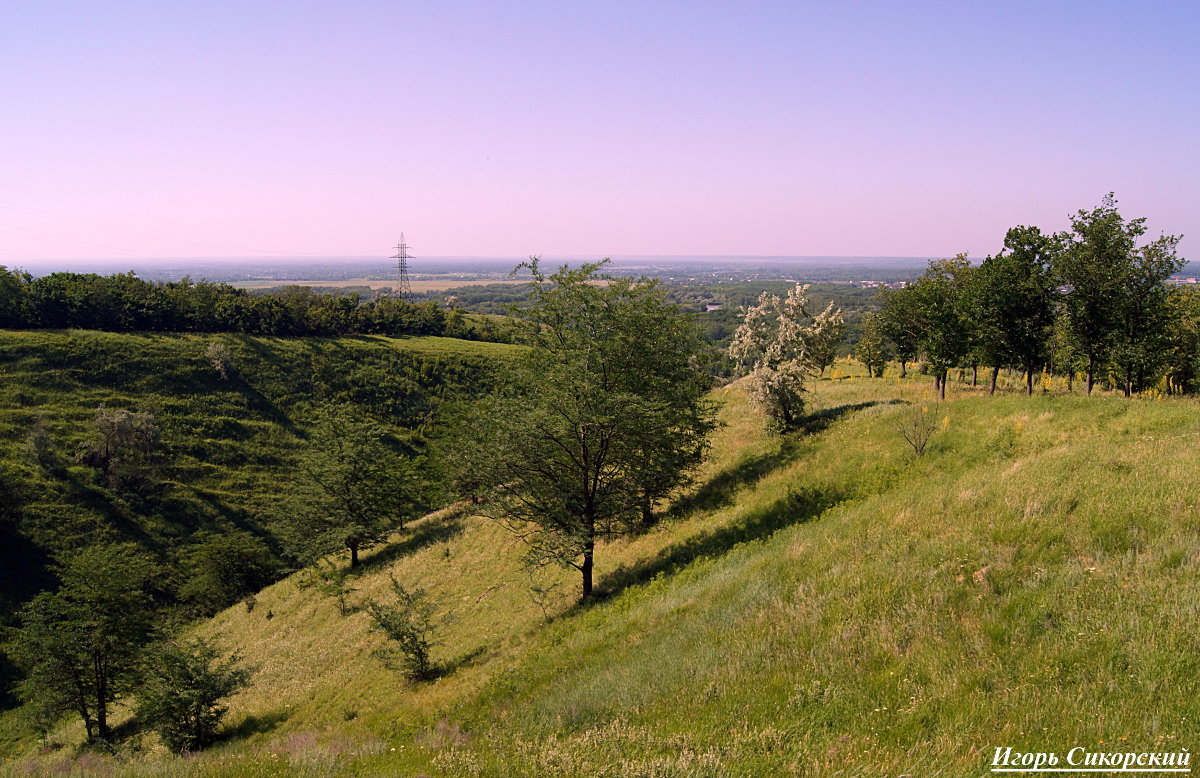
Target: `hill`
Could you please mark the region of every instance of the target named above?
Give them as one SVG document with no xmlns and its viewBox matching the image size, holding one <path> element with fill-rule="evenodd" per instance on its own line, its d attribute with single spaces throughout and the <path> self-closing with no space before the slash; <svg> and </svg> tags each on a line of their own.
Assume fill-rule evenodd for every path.
<svg viewBox="0 0 1200 778">
<path fill-rule="evenodd" d="M 428 589 L 442 621 L 434 656 L 446 669 L 437 681 L 410 686 L 371 655 L 381 643 L 361 609 L 346 615 L 295 577 L 261 591 L 254 610 L 235 605 L 198 628 L 258 667 L 255 686 L 233 700 L 225 744 L 184 761 L 160 754 L 149 737 L 135 751 L 114 757 L 85 756 L 78 769 L 137 775 L 893 775 L 958 776 L 984 773 L 994 747 L 1063 751 L 1074 746 L 1125 751 L 1176 751 L 1189 745 L 1197 710 L 1197 479 L 1200 424 L 1195 401 L 1084 397 L 1059 390 L 1031 398 L 956 390 L 947 404 L 934 403 L 926 379 L 863 379 L 840 362 L 831 378 L 816 382 L 806 429 L 784 438 L 767 436 L 737 385 L 718 391 L 724 424 L 696 488 L 675 503 L 674 520 L 636 539 L 607 544 L 597 555 L 601 601 L 579 609 L 569 575 L 543 571 L 532 597 L 518 540 L 462 509 L 429 515 L 373 554 L 353 582 L 352 604 L 387 596 L 389 577 Z M 914 457 L 895 426 L 924 407 L 939 428 L 923 458 Z M 62 769 L 80 735 L 68 726 L 53 735 L 64 747 L 33 758 L 26 740 L 16 769 Z"/>
<path fill-rule="evenodd" d="M 238 531 L 266 558 L 280 559 L 271 509 L 292 479 L 295 455 L 305 439 L 307 412 L 319 401 L 349 402 L 400 430 L 425 426 L 440 403 L 487 390 L 500 361 L 518 352 L 516 347 L 435 337 L 276 338 L 235 335 L 140 335 L 77 331 L 0 332 L 0 624 L 31 594 L 53 584 L 45 568 L 54 555 L 100 540 L 129 540 L 139 543 L 166 565 L 162 589 L 174 588 L 183 553 L 201 540 Z M 138 467 L 151 476 L 125 484 L 82 462 L 80 454 L 96 441 L 98 408 L 148 413 L 158 444 Z"/>
</svg>

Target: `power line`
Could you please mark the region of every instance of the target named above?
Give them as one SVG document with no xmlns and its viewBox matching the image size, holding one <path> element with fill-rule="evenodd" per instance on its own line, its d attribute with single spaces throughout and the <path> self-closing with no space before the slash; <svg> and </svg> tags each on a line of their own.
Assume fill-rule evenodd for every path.
<svg viewBox="0 0 1200 778">
<path fill-rule="evenodd" d="M 408 274 L 408 261 L 411 257 L 408 253 L 408 247 L 402 232 L 399 242 L 396 247 L 397 252 L 392 258 L 398 260 L 397 266 L 398 272 L 398 285 L 397 292 L 401 300 L 408 302 L 412 302 L 412 292 Z"/>
</svg>

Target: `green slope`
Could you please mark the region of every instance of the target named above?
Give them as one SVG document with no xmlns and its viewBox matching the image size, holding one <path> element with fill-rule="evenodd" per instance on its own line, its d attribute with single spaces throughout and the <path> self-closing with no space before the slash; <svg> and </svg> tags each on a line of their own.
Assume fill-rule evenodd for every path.
<svg viewBox="0 0 1200 778">
<path fill-rule="evenodd" d="M 188 761 L 159 756 L 148 738 L 142 756 L 104 764 L 134 775 L 984 775 L 993 747 L 1065 751 L 1073 746 L 1164 752 L 1192 746 L 1198 706 L 1197 491 L 1200 416 L 1195 400 L 1137 400 L 1069 395 L 987 397 L 961 388 L 939 407 L 919 380 L 840 378 L 816 382 L 808 430 L 781 440 L 765 436 L 737 386 L 720 392 L 725 422 L 697 489 L 676 507 L 680 519 L 636 540 L 608 544 L 597 557 L 604 600 L 584 609 L 572 607 L 575 580 L 564 574 L 540 580 L 549 600 L 535 603 L 521 570 L 519 544 L 485 519 L 434 514 L 397 537 L 355 581 L 357 600 L 385 596 L 388 575 L 428 588 L 447 618 L 436 655 L 451 671 L 437 682 L 409 687 L 370 655 L 380 642 L 361 611 L 342 618 L 333 603 L 288 580 L 263 591 L 253 612 L 233 607 L 202 627 L 260 667 L 256 686 L 233 701 L 228 742 Z M 915 460 L 894 427 L 911 402 L 929 407 L 941 427 L 925 457 Z M 68 749 L 23 761 L 23 767 L 60 764 Z M 56 736 L 64 744 L 79 736 L 69 727 Z"/>
<path fill-rule="evenodd" d="M 433 337 L 272 338 L 229 335 L 137 335 L 79 331 L 0 332 L 0 626 L 33 592 L 54 585 L 45 569 L 52 556 L 101 539 L 137 541 L 165 564 L 164 588 L 177 585 L 177 554 L 203 532 L 247 531 L 278 551 L 270 510 L 288 488 L 294 455 L 304 441 L 306 411 L 318 400 L 350 401 L 400 428 L 414 428 L 440 401 L 485 391 L 516 347 Z M 152 489 L 114 490 L 75 457 L 90 437 L 98 406 L 151 412 L 162 431 L 161 467 Z M 40 426 L 48 437 L 52 461 L 42 467 L 28 454 L 28 435 Z M 229 354 L 224 379 L 206 354 L 217 343 Z M 5 662 L 0 654 L 0 705 L 7 682 Z"/>
</svg>

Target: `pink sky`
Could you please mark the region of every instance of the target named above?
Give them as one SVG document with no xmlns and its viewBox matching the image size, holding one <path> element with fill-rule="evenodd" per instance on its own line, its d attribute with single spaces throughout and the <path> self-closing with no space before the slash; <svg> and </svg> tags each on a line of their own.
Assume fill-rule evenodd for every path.
<svg viewBox="0 0 1200 778">
<path fill-rule="evenodd" d="M 48 265 L 59 259 L 282 255 L 386 255 L 402 230 L 422 255 L 742 255 L 979 256 L 996 251 L 1007 227 L 1024 222 L 1062 230 L 1070 213 L 1115 190 L 1126 217 L 1147 216 L 1151 232 L 1195 235 L 1200 228 L 1200 106 L 1200 23 L 1193 3 L 1078 2 L 981 4 L 631 3 L 32 3 L 0 9 L 0 264 Z"/>
</svg>

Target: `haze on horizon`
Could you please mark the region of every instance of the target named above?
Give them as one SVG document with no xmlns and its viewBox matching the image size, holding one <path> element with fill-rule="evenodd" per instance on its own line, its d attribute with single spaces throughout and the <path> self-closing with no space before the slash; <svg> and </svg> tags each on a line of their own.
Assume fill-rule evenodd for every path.
<svg viewBox="0 0 1200 778">
<path fill-rule="evenodd" d="M 1195 235 L 1200 225 L 1200 146 L 1193 138 L 1200 121 L 1200 10 L 1189 2 L 1152 2 L 765 4 L 351 3 L 336 4 L 236 3 L 221 1 L 199 5 L 140 2 L 6 4 L 0 11 L 0 96 L 6 109 L 0 116 L 0 265 L 46 264 L 64 260 L 264 257 L 385 257 L 402 230 L 424 256 L 819 256 L 916 257 L 995 253 L 1007 228 L 1022 223 L 1063 230 L 1071 213 L 1115 191 L 1125 217 L 1148 216 L 1149 233 Z"/>
</svg>

